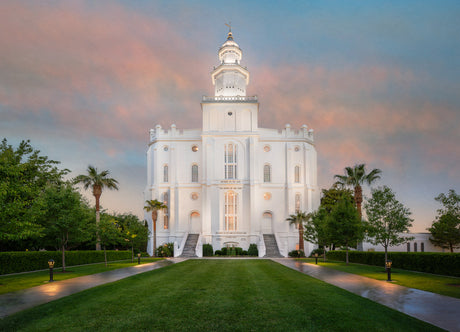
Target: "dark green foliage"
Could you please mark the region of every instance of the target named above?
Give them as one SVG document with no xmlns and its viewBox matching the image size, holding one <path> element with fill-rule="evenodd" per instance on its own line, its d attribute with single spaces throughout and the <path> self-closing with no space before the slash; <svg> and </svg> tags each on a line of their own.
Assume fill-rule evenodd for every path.
<svg viewBox="0 0 460 332">
<path fill-rule="evenodd" d="M 460 277 L 460 253 L 451 253 L 405 252 L 388 252 L 388 257 L 392 262 L 392 267 L 415 271 L 437 274 L 443 275 Z M 385 252 L 372 252 L 350 251 L 349 254 L 349 262 L 379 266 L 383 266 Z M 330 251 L 326 254 L 328 259 L 332 260 L 345 261 L 346 251 Z"/>
<path fill-rule="evenodd" d="M 305 257 L 305 253 L 301 250 L 294 250 L 288 253 L 289 258 L 290 257 L 296 258 Z"/>
<path fill-rule="evenodd" d="M 259 254 L 258 251 L 257 244 L 253 244 L 255 243 L 251 244 L 250 243 L 248 250 L 248 255 L 251 256 L 256 256 L 256 258 Z"/>
<path fill-rule="evenodd" d="M 59 251 L 33 251 L 28 252 L 0 252 L 0 274 L 5 274 L 22 272 L 39 270 L 48 268 L 48 260 L 52 258 L 55 262 L 55 267 L 62 267 L 62 253 Z M 104 251 L 66 251 L 66 266 L 88 264 L 93 263 L 104 262 Z M 131 258 L 131 251 L 107 251 L 107 257 L 108 261 L 122 260 Z"/>
<path fill-rule="evenodd" d="M 45 187 L 51 184 L 58 184 L 63 182 L 62 178 L 69 170 L 59 170 L 56 165 L 60 162 L 50 160 L 45 156 L 41 156 L 39 150 L 34 150 L 29 141 L 22 141 L 15 150 L 4 138 L 0 145 L 0 241 L 22 240 L 42 237 L 44 234 L 44 227 L 40 225 L 39 220 L 46 210 L 46 206 L 40 200 L 41 195 Z"/>
<path fill-rule="evenodd" d="M 320 256 L 324 254 L 325 250 L 322 248 L 318 248 L 313 250 L 312 251 L 310 255 L 310 257 L 314 256 L 316 253 Z"/>
<path fill-rule="evenodd" d="M 219 256 L 242 256 L 243 254 L 243 249 L 240 247 L 223 247 L 220 251 L 218 250 L 217 249 L 215 254 Z"/>
<path fill-rule="evenodd" d="M 222 251 L 220 250 L 216 250 L 215 253 L 216 256 L 222 256 Z"/>
<path fill-rule="evenodd" d="M 428 229 L 432 235 L 430 241 L 435 245 L 444 248 L 448 248 L 452 253 L 454 248 L 460 247 L 460 196 L 452 188 L 446 196 L 443 192 L 434 199 L 443 205 L 443 208 L 437 210 L 438 215 L 430 228 Z"/>
<path fill-rule="evenodd" d="M 204 257 L 208 257 L 213 256 L 213 248 L 211 244 L 203 244 L 202 249 L 203 258 Z"/>
<path fill-rule="evenodd" d="M 161 246 L 158 247 L 156 251 L 156 256 L 159 257 L 173 257 L 174 255 L 174 243 L 166 243 Z"/>
</svg>

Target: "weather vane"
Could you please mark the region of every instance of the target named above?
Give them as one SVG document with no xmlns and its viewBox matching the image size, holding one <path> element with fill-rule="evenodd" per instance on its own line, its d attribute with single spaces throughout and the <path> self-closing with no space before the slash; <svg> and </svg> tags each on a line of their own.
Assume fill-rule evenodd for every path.
<svg viewBox="0 0 460 332">
<path fill-rule="evenodd" d="M 225 23 L 225 25 L 229 28 L 229 32 L 231 32 L 231 21 L 228 22 L 230 23 Z"/>
</svg>

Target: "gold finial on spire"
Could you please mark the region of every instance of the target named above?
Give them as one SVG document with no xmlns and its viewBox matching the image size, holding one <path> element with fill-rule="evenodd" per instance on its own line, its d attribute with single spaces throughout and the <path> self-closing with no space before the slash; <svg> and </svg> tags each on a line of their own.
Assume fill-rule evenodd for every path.
<svg viewBox="0 0 460 332">
<path fill-rule="evenodd" d="M 233 40 L 233 38 L 231 30 L 231 23 L 229 20 L 229 23 L 225 23 L 225 24 L 229 29 L 227 40 Z"/>
</svg>

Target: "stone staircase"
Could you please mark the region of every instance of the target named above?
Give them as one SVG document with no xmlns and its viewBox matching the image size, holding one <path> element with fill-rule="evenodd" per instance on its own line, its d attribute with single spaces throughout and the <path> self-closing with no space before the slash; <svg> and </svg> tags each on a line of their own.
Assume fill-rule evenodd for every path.
<svg viewBox="0 0 460 332">
<path fill-rule="evenodd" d="M 282 257 L 279 251 L 275 236 L 272 234 L 263 234 L 265 246 L 266 248 L 266 253 L 264 257 Z"/>
<path fill-rule="evenodd" d="M 195 250 L 199 236 L 199 234 L 188 234 L 188 236 L 183 250 L 181 255 L 178 257 L 197 257 Z"/>
</svg>

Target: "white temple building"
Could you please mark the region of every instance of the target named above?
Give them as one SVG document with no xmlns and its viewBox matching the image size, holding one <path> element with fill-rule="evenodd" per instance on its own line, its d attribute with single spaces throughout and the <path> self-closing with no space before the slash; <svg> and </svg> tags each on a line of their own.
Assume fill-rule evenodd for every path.
<svg viewBox="0 0 460 332">
<path fill-rule="evenodd" d="M 204 96 L 201 101 L 202 129 L 178 129 L 174 124 L 167 130 L 158 125 L 151 129 L 147 155 L 147 183 L 144 194 L 146 200 L 155 199 L 165 202 L 169 209 L 159 212 L 157 223 L 157 246 L 169 242 L 175 243 L 175 256 L 194 255 L 202 257 L 202 244 L 212 244 L 214 251 L 227 246 L 241 247 L 246 251 L 251 243 L 257 244 L 260 256 L 287 256 L 289 251 L 297 249 L 299 244 L 298 230 L 287 222 L 285 218 L 299 210 L 309 212 L 314 211 L 319 205 L 319 191 L 317 185 L 317 161 L 313 130 L 304 125 L 296 131 L 287 124 L 283 130 L 258 128 L 259 105 L 257 96 L 246 96 L 246 89 L 250 80 L 250 72 L 241 65 L 242 51 L 230 32 L 225 42 L 218 51 L 219 63 L 211 73 L 211 80 L 214 87 L 214 96 Z M 148 245 L 148 254 L 153 254 L 153 232 L 151 214 L 146 212 L 145 218 L 149 223 L 151 235 Z M 314 247 L 305 241 L 305 250 L 308 254 Z"/>
</svg>

